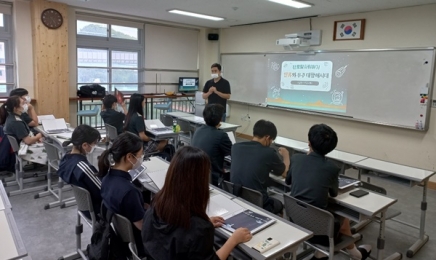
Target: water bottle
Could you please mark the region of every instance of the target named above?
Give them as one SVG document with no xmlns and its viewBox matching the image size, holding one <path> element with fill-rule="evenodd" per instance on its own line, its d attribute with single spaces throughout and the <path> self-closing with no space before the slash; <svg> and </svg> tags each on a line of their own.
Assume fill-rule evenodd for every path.
<svg viewBox="0 0 436 260">
<path fill-rule="evenodd" d="M 173 119 L 173 132 L 176 132 L 177 122 L 177 120 L 175 119 Z"/>
</svg>

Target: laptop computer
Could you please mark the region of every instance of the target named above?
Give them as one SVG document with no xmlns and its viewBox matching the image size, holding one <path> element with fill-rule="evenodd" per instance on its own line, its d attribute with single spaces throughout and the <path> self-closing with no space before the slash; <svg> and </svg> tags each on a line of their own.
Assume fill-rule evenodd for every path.
<svg viewBox="0 0 436 260">
<path fill-rule="evenodd" d="M 226 132 L 229 137 L 229 138 L 232 143 L 233 146 L 236 142 L 235 137 L 233 132 Z M 224 159 L 229 162 L 231 162 L 231 155 L 226 155 Z"/>
<path fill-rule="evenodd" d="M 44 131 L 48 133 L 49 134 L 55 134 L 71 132 L 71 131 L 67 126 L 65 121 L 62 117 L 58 119 L 42 120 L 42 124 Z"/>
<path fill-rule="evenodd" d="M 142 165 L 137 169 L 133 170 L 129 170 L 129 171 L 130 176 L 131 174 L 132 182 L 138 178 L 143 173 L 144 173 L 147 168 L 144 164 L 140 164 Z"/>
<path fill-rule="evenodd" d="M 167 127 L 159 120 L 145 120 L 146 129 L 149 131 L 159 132 L 172 131 L 172 128 L 168 127 Z"/>
<path fill-rule="evenodd" d="M 353 186 L 359 183 L 360 183 L 360 181 L 356 179 L 350 178 L 344 176 L 340 176 L 338 177 L 339 185 L 339 189 L 345 189 L 349 187 Z"/>
<path fill-rule="evenodd" d="M 42 120 L 51 120 L 55 119 L 55 116 L 53 115 L 39 115 L 37 116 L 38 120 L 38 124 L 42 124 Z"/>
</svg>

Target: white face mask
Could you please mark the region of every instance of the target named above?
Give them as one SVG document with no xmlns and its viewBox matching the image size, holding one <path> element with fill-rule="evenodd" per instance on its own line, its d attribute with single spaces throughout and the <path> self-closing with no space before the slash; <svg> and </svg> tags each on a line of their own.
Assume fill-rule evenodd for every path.
<svg viewBox="0 0 436 260">
<path fill-rule="evenodd" d="M 134 170 L 138 169 L 141 165 L 143 161 L 143 156 L 142 156 L 139 158 L 137 158 L 137 157 L 133 155 L 136 159 L 136 163 L 132 163 L 129 159 L 129 161 L 133 166 L 132 165 L 132 170 Z"/>
<path fill-rule="evenodd" d="M 96 147 L 96 145 L 92 146 L 91 145 L 91 149 L 88 153 L 87 151 L 87 154 L 92 154 L 94 151 Z"/>
<path fill-rule="evenodd" d="M 28 104 L 24 104 L 22 108 L 23 108 L 22 114 L 23 113 L 27 113 L 28 109 Z"/>
<path fill-rule="evenodd" d="M 25 98 L 27 103 L 30 103 L 31 101 L 31 97 L 30 96 L 26 96 Z"/>
<path fill-rule="evenodd" d="M 116 111 L 124 113 L 124 111 L 123 107 L 119 104 L 117 102 L 117 104 L 114 110 L 116 110 Z"/>
<path fill-rule="evenodd" d="M 211 77 L 214 79 L 218 78 L 220 76 L 217 74 L 211 74 Z"/>
</svg>

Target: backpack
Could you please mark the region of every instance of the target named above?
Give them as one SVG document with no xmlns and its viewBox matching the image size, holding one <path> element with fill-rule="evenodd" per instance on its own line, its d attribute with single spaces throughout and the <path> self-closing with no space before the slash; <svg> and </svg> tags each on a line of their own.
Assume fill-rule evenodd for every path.
<svg viewBox="0 0 436 260">
<path fill-rule="evenodd" d="M 13 172 L 15 171 L 16 155 L 12 150 L 9 140 L 3 130 L 3 126 L 0 126 L 0 171 L 6 171 Z"/>
<path fill-rule="evenodd" d="M 92 98 L 97 97 L 104 97 L 106 93 L 106 89 L 100 85 L 98 84 L 93 84 L 89 85 L 85 85 L 81 86 L 77 92 L 77 95 L 80 97 L 88 97 Z"/>
<path fill-rule="evenodd" d="M 103 259 L 112 260 L 125 260 L 129 256 L 131 256 L 130 252 L 126 243 L 122 242 L 121 238 L 115 233 L 110 224 L 112 220 L 114 213 L 102 206 L 101 215 L 106 217 L 101 217 L 99 221 L 95 224 L 95 231 L 91 237 L 91 243 L 87 247 L 87 254 L 89 260 L 99 260 Z M 106 210 L 106 214 L 102 213 Z"/>
</svg>

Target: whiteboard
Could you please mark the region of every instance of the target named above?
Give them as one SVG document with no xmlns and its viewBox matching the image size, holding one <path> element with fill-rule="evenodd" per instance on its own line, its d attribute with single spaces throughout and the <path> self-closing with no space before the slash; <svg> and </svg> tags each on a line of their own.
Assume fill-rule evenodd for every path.
<svg viewBox="0 0 436 260">
<path fill-rule="evenodd" d="M 318 51 L 310 54 L 290 53 L 221 54 L 221 60 L 225 77 L 230 83 L 232 87 L 232 95 L 231 100 L 257 105 L 261 104 L 296 111 L 315 113 L 355 120 L 427 131 L 433 85 L 435 48 L 416 48 L 406 49 L 339 51 Z M 317 67 L 318 71 L 314 73 L 297 73 L 297 69 L 305 67 L 310 69 Z"/>
</svg>

